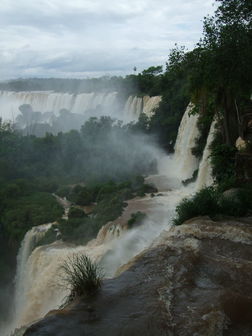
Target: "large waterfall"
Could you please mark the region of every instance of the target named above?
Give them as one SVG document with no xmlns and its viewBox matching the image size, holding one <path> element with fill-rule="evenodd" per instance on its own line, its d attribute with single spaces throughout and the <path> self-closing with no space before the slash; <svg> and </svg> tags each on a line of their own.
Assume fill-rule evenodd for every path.
<svg viewBox="0 0 252 336">
<path fill-rule="evenodd" d="M 133 204 L 134 209 L 145 209 L 148 213 L 147 219 L 143 225 L 135 229 L 124 231 L 120 223 L 120 219 L 103 227 L 97 237 L 85 246 L 70 246 L 58 240 L 52 244 L 38 247 L 34 249 L 34 241 L 41 234 L 41 230 L 35 228 L 28 232 L 25 237 L 19 252 L 16 289 L 16 309 L 11 326 L 6 329 L 6 336 L 12 330 L 28 324 L 42 317 L 51 310 L 58 308 L 68 291 L 60 285 L 60 275 L 59 266 L 65 258 L 73 253 L 84 253 L 88 255 L 94 260 L 100 262 L 104 268 L 106 274 L 109 278 L 114 275 L 117 269 L 150 245 L 153 240 L 159 235 L 162 230 L 169 228 L 176 206 L 181 199 L 195 191 L 195 184 L 184 188 L 181 183 L 177 185 L 169 185 L 169 181 L 175 178 L 180 180 L 191 177 L 195 169 L 197 169 L 199 164 L 198 160 L 192 156 L 191 150 L 198 135 L 197 125 L 197 116 L 189 115 L 193 105 L 189 105 L 182 119 L 177 138 L 175 149 L 175 154 L 171 157 L 164 156 L 160 161 L 160 167 L 164 167 L 161 161 L 170 166 L 165 169 L 168 187 L 155 197 L 149 196 L 128 201 L 129 207 Z M 200 170 L 198 180 L 196 184 L 201 186 L 210 183 L 209 156 L 209 145 L 213 136 L 214 122 L 211 128 L 202 160 L 200 164 Z M 127 108 L 134 107 L 130 113 L 143 109 L 144 99 L 130 97 L 127 102 Z M 146 99 L 151 107 L 148 111 L 153 110 L 153 105 Z M 155 105 L 160 100 L 156 98 Z"/>
<path fill-rule="evenodd" d="M 83 115 L 87 117 L 93 116 L 108 115 L 127 122 L 136 121 L 142 112 L 149 116 L 150 116 L 158 105 L 161 99 L 160 96 L 153 97 L 145 96 L 142 97 L 130 96 L 125 103 L 120 100 L 117 92 L 101 93 L 82 93 L 78 94 L 62 93 L 47 91 L 16 92 L 12 91 L 0 91 L 0 117 L 4 120 L 10 120 L 14 122 L 16 118 L 20 113 L 19 108 L 22 104 L 27 104 L 31 106 L 33 111 L 38 111 L 43 113 L 52 112 L 57 116 L 60 110 L 65 109 L 73 113 Z"/>
<path fill-rule="evenodd" d="M 187 108 L 181 121 L 179 129 L 175 146 L 175 152 L 173 162 L 173 168 L 177 176 L 182 180 L 187 179 L 192 177 L 193 173 L 198 167 L 198 160 L 192 153 L 192 149 L 195 144 L 195 140 L 198 136 L 199 132 L 197 127 L 198 115 L 191 115 L 192 110 L 194 105 L 189 104 Z"/>
<path fill-rule="evenodd" d="M 209 186 L 213 184 L 212 170 L 211 166 L 210 157 L 211 152 L 210 148 L 215 134 L 216 121 L 214 120 L 213 120 L 211 125 L 206 144 L 201 161 L 199 167 L 198 175 L 196 183 L 196 190 L 198 190 L 205 186 Z"/>
<path fill-rule="evenodd" d="M 139 97 L 135 96 L 130 96 L 127 101 L 124 108 L 123 116 L 123 120 L 128 121 L 133 121 L 137 120 L 141 112 L 142 113 L 143 113 L 149 117 L 151 117 L 161 100 L 161 97 L 159 96 L 150 97 L 148 96 Z"/>
</svg>

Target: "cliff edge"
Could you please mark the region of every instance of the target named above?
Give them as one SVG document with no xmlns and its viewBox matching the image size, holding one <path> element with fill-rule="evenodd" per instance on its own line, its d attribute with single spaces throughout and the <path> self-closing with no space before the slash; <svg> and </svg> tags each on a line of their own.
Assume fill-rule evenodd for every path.
<svg viewBox="0 0 252 336">
<path fill-rule="evenodd" d="M 24 336 L 83 336 L 87 335 L 104 336 L 132 336 L 141 334 L 147 336 L 240 336 L 252 335 L 252 218 L 230 219 L 215 222 L 206 217 L 192 219 L 180 226 L 173 227 L 168 231 L 164 231 L 148 250 L 143 252 L 120 269 L 116 278 L 104 281 L 101 293 L 95 298 L 88 301 L 80 300 L 62 310 L 50 312 L 45 318 L 29 327 Z"/>
</svg>

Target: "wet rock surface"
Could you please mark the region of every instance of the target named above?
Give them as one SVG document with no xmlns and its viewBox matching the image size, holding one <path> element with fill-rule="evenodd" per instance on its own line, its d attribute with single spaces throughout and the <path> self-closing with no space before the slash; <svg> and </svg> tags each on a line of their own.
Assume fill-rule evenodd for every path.
<svg viewBox="0 0 252 336">
<path fill-rule="evenodd" d="M 29 336 L 72 336 L 87 335 L 132 336 L 141 334 L 148 336 L 240 336 L 252 335 L 252 218 L 215 222 L 207 218 L 195 218 L 178 227 L 173 227 L 170 231 L 166 231 L 152 244 L 151 248 L 143 252 L 119 270 L 117 278 L 105 281 L 101 292 L 95 299 L 88 301 L 81 300 L 63 310 L 54 311 L 50 313 L 42 320 L 28 328 L 24 335 Z"/>
</svg>

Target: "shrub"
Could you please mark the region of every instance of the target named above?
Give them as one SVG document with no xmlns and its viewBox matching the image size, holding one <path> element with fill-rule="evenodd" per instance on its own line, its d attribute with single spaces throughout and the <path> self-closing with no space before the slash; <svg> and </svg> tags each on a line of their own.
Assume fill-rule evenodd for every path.
<svg viewBox="0 0 252 336">
<path fill-rule="evenodd" d="M 66 299 L 65 304 L 71 302 L 77 297 L 90 297 L 96 294 L 101 287 L 102 283 L 103 274 L 101 269 L 96 263 L 92 262 L 88 256 L 79 254 L 74 254 L 70 257 L 68 257 L 60 267 L 60 269 L 63 273 L 63 284 L 70 290 L 70 294 Z"/>
<path fill-rule="evenodd" d="M 72 218 L 68 220 L 60 220 L 60 223 L 59 228 L 62 235 L 62 239 L 64 242 L 68 242 L 78 244 L 85 244 L 90 240 L 96 237 L 97 233 L 98 233 L 101 226 L 100 224 L 95 221 L 97 220 L 87 217 L 83 217 L 85 218 Z"/>
<path fill-rule="evenodd" d="M 59 229 L 59 226 L 57 225 L 52 225 L 52 227 L 48 230 L 46 232 L 42 238 L 36 242 L 34 249 L 38 246 L 47 245 L 52 243 L 56 241 L 57 239 L 57 233 L 55 229 Z"/>
<path fill-rule="evenodd" d="M 248 188 L 249 189 L 242 189 L 237 193 L 235 197 L 226 198 L 222 193 L 212 187 L 208 187 L 201 190 L 194 195 L 190 198 L 186 198 L 182 200 L 180 204 L 176 208 L 176 212 L 177 214 L 173 221 L 174 225 L 180 225 L 185 221 L 191 218 L 198 216 L 202 216 L 207 215 L 212 218 L 218 215 L 234 216 L 235 217 L 248 215 L 252 213 L 252 190 Z"/>
<path fill-rule="evenodd" d="M 62 186 L 61 186 L 57 189 L 56 194 L 60 197 L 68 197 L 71 190 L 72 189 L 68 186 L 64 186 L 66 185 Z"/>
<path fill-rule="evenodd" d="M 133 227 L 141 225 L 146 217 L 146 214 L 142 212 L 138 211 L 138 212 L 131 214 L 131 218 L 127 221 L 129 222 L 127 223 L 129 228 L 133 228 Z"/>
<path fill-rule="evenodd" d="M 88 205 L 92 203 L 94 201 L 93 198 L 92 192 L 85 187 L 81 186 L 82 185 L 76 185 L 68 196 L 69 200 L 79 205 Z"/>
<path fill-rule="evenodd" d="M 84 211 L 79 208 L 73 207 L 72 206 L 69 210 L 68 217 L 71 218 L 82 218 L 87 216 Z"/>
<path fill-rule="evenodd" d="M 215 215 L 219 211 L 218 198 L 218 194 L 216 190 L 212 187 L 208 187 L 203 189 L 198 192 L 191 198 L 186 198 L 182 200 L 180 204 L 176 208 L 177 217 L 173 221 L 175 225 L 180 225 L 185 221 L 193 217 L 200 216 L 209 215 L 210 217 Z"/>
</svg>

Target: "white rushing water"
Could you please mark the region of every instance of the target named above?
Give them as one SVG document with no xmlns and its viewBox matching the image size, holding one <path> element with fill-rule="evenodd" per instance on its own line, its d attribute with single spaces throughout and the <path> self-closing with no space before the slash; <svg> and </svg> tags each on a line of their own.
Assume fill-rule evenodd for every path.
<svg viewBox="0 0 252 336">
<path fill-rule="evenodd" d="M 211 164 L 210 153 L 211 155 L 210 147 L 213 141 L 215 133 L 216 121 L 217 120 L 213 120 L 211 125 L 206 144 L 201 161 L 199 167 L 198 175 L 196 183 L 196 190 L 200 190 L 201 188 L 209 186 L 213 184 L 213 181 Z"/>
<path fill-rule="evenodd" d="M 194 170 L 198 168 L 198 160 L 192 156 L 191 151 L 198 133 L 196 125 L 197 121 L 197 116 L 189 116 L 193 106 L 189 105 L 184 114 L 179 130 L 173 157 L 164 157 L 159 163 L 160 175 L 152 177 L 152 181 L 159 180 L 159 184 L 163 186 L 162 193 L 157 196 L 134 199 L 134 205 L 136 209 L 148 208 L 148 216 L 143 225 L 128 231 L 123 231 L 120 226 L 113 228 L 102 228 L 97 238 L 85 246 L 71 246 L 59 241 L 49 245 L 38 247 L 32 251 L 34 244 L 29 242 L 40 232 L 33 229 L 26 234 L 19 253 L 18 261 L 17 280 L 16 311 L 11 326 L 6 330 L 6 334 L 16 327 L 21 327 L 44 316 L 48 311 L 58 308 L 68 291 L 59 285 L 60 279 L 59 267 L 63 260 L 74 253 L 84 253 L 90 256 L 94 261 L 100 261 L 104 268 L 106 275 L 110 277 L 114 275 L 117 269 L 150 245 L 153 241 L 164 229 L 168 229 L 175 211 L 176 206 L 182 198 L 189 195 L 195 191 L 195 184 L 184 188 L 181 183 L 182 179 L 190 177 Z M 204 176 L 205 167 L 208 167 L 209 145 L 211 141 L 214 126 L 212 125 L 206 147 L 201 164 L 198 185 L 210 183 L 210 170 Z M 129 107 L 133 105 L 139 108 L 140 104 L 135 97 L 130 97 L 127 103 Z"/>
<path fill-rule="evenodd" d="M 189 104 L 185 112 L 181 121 L 179 129 L 175 146 L 175 152 L 173 160 L 173 166 L 172 168 L 176 176 L 183 180 L 187 179 L 192 177 L 193 173 L 198 167 L 199 163 L 197 158 L 193 155 L 191 151 L 195 144 L 195 140 L 198 136 L 199 132 L 197 127 L 198 115 L 191 115 L 192 110 L 194 105 Z"/>
<path fill-rule="evenodd" d="M 9 120 L 13 122 L 20 113 L 19 108 L 22 104 L 27 104 L 31 105 L 33 111 L 38 111 L 43 113 L 52 112 L 56 115 L 58 115 L 61 109 L 66 109 L 73 113 L 84 115 L 88 117 L 93 116 L 107 115 L 125 121 L 125 122 L 136 121 L 142 112 L 149 116 L 151 116 L 153 112 L 160 102 L 161 98 L 160 96 L 152 97 L 146 96 L 142 97 L 130 96 L 126 102 L 124 107 L 120 107 L 120 104 L 117 92 L 101 93 L 82 93 L 78 94 L 62 93 L 47 91 L 16 92 L 12 91 L 0 91 L 0 117 L 4 120 Z"/>
</svg>

